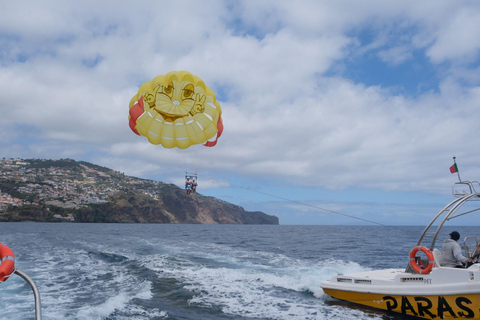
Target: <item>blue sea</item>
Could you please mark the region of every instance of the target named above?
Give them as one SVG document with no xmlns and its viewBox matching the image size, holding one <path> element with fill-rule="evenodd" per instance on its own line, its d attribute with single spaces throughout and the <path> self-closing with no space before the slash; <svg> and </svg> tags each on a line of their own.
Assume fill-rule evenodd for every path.
<svg viewBox="0 0 480 320">
<path fill-rule="evenodd" d="M 0 242 L 10 247 L 16 255 L 17 268 L 26 273 L 35 281 L 41 294 L 43 319 L 229 319 L 403 319 L 398 316 L 336 300 L 323 293 L 320 283 L 338 273 L 346 273 L 386 268 L 404 268 L 408 263 L 408 254 L 416 244 L 424 227 L 345 226 L 227 225 L 123 224 L 27 223 L 0 223 Z M 0 319 L 35 319 L 34 298 L 30 287 L 17 275 L 12 275 L 9 280 L 0 284 Z M 477 227 L 455 227 L 464 235 L 476 235 Z M 444 238 L 452 230 L 446 228 Z"/>
</svg>

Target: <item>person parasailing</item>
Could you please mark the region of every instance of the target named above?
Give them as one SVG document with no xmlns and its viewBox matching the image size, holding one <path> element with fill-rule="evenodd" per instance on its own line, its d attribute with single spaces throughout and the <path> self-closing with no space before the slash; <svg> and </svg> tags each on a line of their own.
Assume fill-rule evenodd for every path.
<svg viewBox="0 0 480 320">
<path fill-rule="evenodd" d="M 192 182 L 189 177 L 187 177 L 185 183 L 186 195 L 189 196 L 191 194 L 192 190 Z"/>
<path fill-rule="evenodd" d="M 192 190 L 193 194 L 196 194 L 196 189 L 198 185 L 197 181 L 194 179 L 193 178 L 192 185 Z"/>
</svg>

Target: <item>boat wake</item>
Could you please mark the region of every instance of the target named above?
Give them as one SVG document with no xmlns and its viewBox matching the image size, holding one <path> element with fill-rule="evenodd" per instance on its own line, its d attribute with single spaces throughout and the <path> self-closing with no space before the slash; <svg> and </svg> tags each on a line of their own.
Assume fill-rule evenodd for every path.
<svg viewBox="0 0 480 320">
<path fill-rule="evenodd" d="M 158 236 L 160 227 L 163 232 L 172 228 L 190 228 L 186 233 L 193 234 L 192 228 L 205 228 L 209 230 L 215 226 L 177 226 L 91 225 L 81 226 L 89 231 L 75 233 L 68 229 L 79 226 L 52 225 L 42 223 L 40 227 L 54 227 L 54 231 L 39 236 L 38 232 L 13 234 L 10 238 L 16 251 L 19 268 L 26 271 L 35 281 L 41 293 L 43 315 L 44 319 L 216 319 L 370 319 L 384 319 L 385 313 L 373 313 L 368 310 L 349 308 L 334 303 L 323 292 L 319 284 L 336 274 L 369 271 L 365 266 L 327 254 L 331 251 L 327 249 L 315 256 L 310 249 L 302 251 L 296 247 L 288 248 L 288 243 L 269 242 L 249 240 L 238 241 L 234 238 L 230 241 L 186 239 L 181 241 L 182 234 L 176 231 L 174 236 Z M 12 277 L 0 287 L 2 315 L 6 319 L 27 319 L 33 317 L 33 301 L 30 290 L 19 277 Z M 113 229 L 106 235 L 100 235 L 100 227 Z M 146 234 L 139 234 L 136 228 L 143 228 Z M 258 232 L 252 229 L 250 238 Z M 248 231 L 247 227 L 243 227 L 242 234 Z M 226 232 L 224 237 L 233 237 Z"/>
</svg>

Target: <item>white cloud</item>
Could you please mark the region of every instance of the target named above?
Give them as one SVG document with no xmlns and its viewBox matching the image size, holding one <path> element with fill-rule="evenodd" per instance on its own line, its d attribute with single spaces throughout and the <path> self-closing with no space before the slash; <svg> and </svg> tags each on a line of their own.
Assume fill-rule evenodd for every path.
<svg viewBox="0 0 480 320">
<path fill-rule="evenodd" d="M 466 62 L 472 62 L 472 60 L 478 58 L 480 50 L 480 34 L 475 31 L 480 29 L 480 8 L 478 4 L 474 7 L 462 7 L 452 12 L 450 18 L 438 25 L 438 29 L 436 32 L 436 39 L 434 43 L 427 53 L 433 61 L 439 63 L 447 60 L 462 64 Z"/>
<path fill-rule="evenodd" d="M 451 4 L 447 1 L 432 2 L 338 1 L 334 2 L 246 1 L 182 1 L 171 3 L 140 1 L 130 3 L 82 1 L 74 4 L 61 1 L 24 2 L 8 2 L 0 14 L 0 99 L 2 133 L 0 143 L 9 156 L 91 159 L 129 174 L 175 181 L 174 177 L 188 168 L 251 177 L 266 177 L 288 182 L 293 185 L 309 185 L 340 189 L 356 186 L 389 189 L 415 188 L 430 191 L 428 183 L 417 183 L 418 179 L 436 182 L 453 155 L 471 159 L 479 158 L 475 138 L 479 130 L 474 115 L 478 108 L 480 81 L 477 68 L 469 68 L 465 61 L 478 63 L 479 36 L 473 31 L 479 29 L 479 6 L 474 2 Z M 149 144 L 144 137 L 136 137 L 127 126 L 128 103 L 141 83 L 167 71 L 187 69 L 202 77 L 220 95 L 225 131 L 216 148 L 208 149 L 201 147 L 184 150 L 169 150 Z M 437 91 L 422 92 L 414 97 L 400 95 L 387 86 L 370 86 L 332 74 L 334 64 L 361 58 L 374 51 L 381 61 L 398 66 L 413 63 L 415 50 L 423 52 L 437 69 L 440 85 Z M 202 182 L 203 187 L 226 184 L 213 179 Z M 362 32 L 371 33 L 369 40 L 362 39 Z M 28 127 L 26 134 L 19 127 Z"/>
</svg>

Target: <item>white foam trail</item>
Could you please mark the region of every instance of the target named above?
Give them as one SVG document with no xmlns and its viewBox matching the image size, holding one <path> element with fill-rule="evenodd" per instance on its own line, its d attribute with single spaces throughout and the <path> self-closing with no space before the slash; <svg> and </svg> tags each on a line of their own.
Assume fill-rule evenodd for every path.
<svg viewBox="0 0 480 320">
<path fill-rule="evenodd" d="M 80 320 L 101 319 L 111 314 L 116 310 L 122 310 L 126 304 L 130 299 L 127 293 L 123 292 L 118 295 L 110 298 L 102 304 L 95 306 L 84 306 L 78 313 L 76 318 Z"/>
<path fill-rule="evenodd" d="M 289 258 L 284 255 L 264 252 L 256 252 L 238 251 L 231 248 L 212 250 L 213 245 L 201 252 L 197 251 L 186 253 L 185 250 L 192 250 L 192 247 L 184 246 L 181 253 L 173 259 L 170 255 L 154 255 L 144 258 L 143 262 L 146 267 L 159 272 L 159 277 L 173 277 L 186 284 L 184 288 L 193 292 L 194 296 L 188 303 L 202 307 L 220 306 L 221 310 L 226 314 L 248 318 L 289 319 L 334 319 L 353 319 L 378 319 L 370 314 L 366 315 L 362 311 L 340 307 L 341 311 L 337 311 L 338 306 L 330 306 L 325 303 L 323 291 L 320 286 L 321 281 L 326 280 L 338 273 L 365 271 L 366 269 L 355 263 L 335 260 L 330 260 L 313 263 Z M 269 265 L 252 263 L 256 259 L 269 261 Z M 185 259 L 189 255 L 193 260 Z"/>
<path fill-rule="evenodd" d="M 85 250 L 79 249 L 57 248 L 52 254 L 46 255 L 39 254 L 42 258 L 35 258 L 36 263 L 33 268 L 25 270 L 36 283 L 40 291 L 42 303 L 42 314 L 45 319 L 103 319 L 114 312 L 127 314 L 132 306 L 131 301 L 135 299 L 147 300 L 152 298 L 152 285 L 150 281 L 140 280 L 133 275 L 120 264 L 116 264 L 101 259 Z M 1 319 L 21 320 L 33 317 L 34 313 L 33 295 L 30 288 L 17 276 L 14 276 L 0 288 L 0 307 L 2 307 Z M 138 314 L 150 314 L 144 318 L 138 316 L 137 319 L 151 319 L 151 316 L 162 318 L 167 316 L 166 312 L 155 310 L 144 310 Z M 92 305 L 92 301 L 98 301 L 98 305 Z"/>
<path fill-rule="evenodd" d="M 167 313 L 163 311 L 155 312 L 150 311 L 148 312 L 140 308 L 132 305 L 129 303 L 134 299 L 151 299 L 152 296 L 151 291 L 151 284 L 145 281 L 140 286 L 136 285 L 134 286 L 139 290 L 137 294 L 132 295 L 129 291 L 125 290 L 114 296 L 109 298 L 104 302 L 95 306 L 85 306 L 81 308 L 75 317 L 75 319 L 84 320 L 99 319 L 104 319 L 109 316 L 116 313 L 121 314 L 130 314 L 127 316 L 115 316 L 115 319 L 131 319 L 131 314 L 137 314 L 136 319 L 150 319 L 156 317 L 164 318 L 168 317 Z"/>
<path fill-rule="evenodd" d="M 192 307 L 219 309 L 227 315 L 244 318 L 293 319 L 346 319 L 382 319 L 376 314 L 332 304 L 332 299 L 323 294 L 320 283 L 338 273 L 349 273 L 367 270 L 356 263 L 337 260 L 328 260 L 320 256 L 317 260 L 293 258 L 284 255 L 280 249 L 276 252 L 253 251 L 220 244 L 153 239 L 146 240 L 113 235 L 104 242 L 93 243 L 81 240 L 74 240 L 74 246 L 66 247 L 58 244 L 47 254 L 38 250 L 23 250 L 18 259 L 20 264 L 24 263 L 31 268 L 19 267 L 35 280 L 42 293 L 44 319 L 136 319 L 169 318 L 168 312 L 139 304 L 133 299 L 148 300 L 153 298 L 152 283 L 130 269 L 133 262 L 156 272 L 159 279 L 174 278 L 186 289 L 193 293 L 193 298 L 188 301 Z M 33 318 L 34 310 L 33 298 L 30 288 L 18 277 L 13 277 L 0 286 L 0 318 L 19 320 Z M 37 244 L 31 241 L 35 248 L 43 247 L 42 243 Z"/>
</svg>

